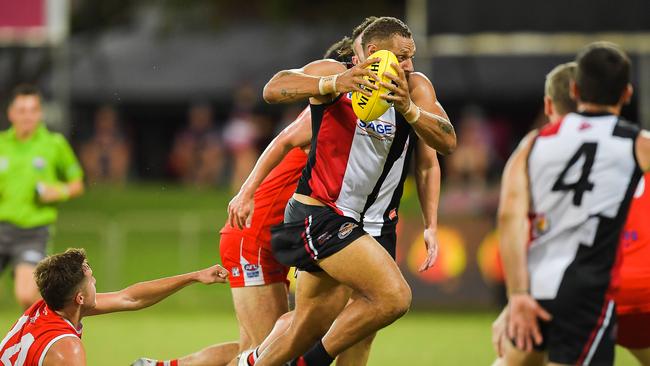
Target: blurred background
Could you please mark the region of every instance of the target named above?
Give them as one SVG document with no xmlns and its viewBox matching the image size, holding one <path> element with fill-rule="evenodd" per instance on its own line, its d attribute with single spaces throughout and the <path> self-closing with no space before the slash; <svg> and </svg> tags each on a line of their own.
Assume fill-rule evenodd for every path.
<svg viewBox="0 0 650 366">
<path fill-rule="evenodd" d="M 427 333 L 437 333 L 447 325 L 462 339 L 476 339 L 480 351 L 473 355 L 458 349 L 463 358 L 441 358 L 439 353 L 418 360 L 428 364 L 485 364 L 490 360 L 489 325 L 495 312 L 505 301 L 494 226 L 500 175 L 507 157 L 527 130 L 545 123 L 542 107 L 544 77 L 556 64 L 572 60 L 580 47 L 595 40 L 609 40 L 619 44 L 632 56 L 635 97 L 623 113 L 625 117 L 650 123 L 650 3 L 646 0 L 585 0 L 528 2 L 514 0 L 480 1 L 467 0 L 347 1 L 250 0 L 245 2 L 203 0 L 183 1 L 175 0 L 0 0 L 0 130 L 8 126 L 5 113 L 8 94 L 17 83 L 32 82 L 44 90 L 47 126 L 66 135 L 84 167 L 88 191 L 82 198 L 63 205 L 51 250 L 58 251 L 71 246 L 87 248 L 97 276 L 99 291 L 111 291 L 136 281 L 196 269 L 218 261 L 218 231 L 224 222 L 227 202 L 238 189 L 267 143 L 304 108 L 306 103 L 278 106 L 263 103 L 260 88 L 279 69 L 294 68 L 319 58 L 330 45 L 347 34 L 368 15 L 392 15 L 409 23 L 417 43 L 416 68 L 429 76 L 458 133 L 458 149 L 452 156 L 441 158 L 443 185 L 439 216 L 440 255 L 435 268 L 420 275 L 416 269 L 425 255 L 417 197 L 412 180 L 407 181 L 400 217 L 398 261 L 414 291 L 414 314 L 399 322 L 381 342 L 392 344 L 401 332 L 417 332 L 427 348 Z M 237 335 L 227 287 L 194 286 L 144 315 L 127 315 L 97 321 L 109 334 L 97 331 L 87 337 L 93 364 L 114 364 L 116 355 L 130 359 L 138 352 L 183 352 Z M 175 349 L 159 337 L 150 343 L 141 334 L 185 333 L 197 314 L 209 314 L 216 319 L 201 322 L 205 332 L 196 330 L 197 341 Z M 108 339 L 132 334 L 135 319 L 143 321 L 139 340 L 106 354 L 92 348 Z M 8 313 L 7 328 L 16 314 L 8 273 L 2 283 L 0 304 Z M 374 354 L 370 364 L 399 364 L 389 348 L 378 346 L 384 353 Z M 158 312 L 185 313 L 190 320 L 171 318 L 159 323 Z M 210 322 L 229 325 L 225 333 L 216 333 Z"/>
</svg>

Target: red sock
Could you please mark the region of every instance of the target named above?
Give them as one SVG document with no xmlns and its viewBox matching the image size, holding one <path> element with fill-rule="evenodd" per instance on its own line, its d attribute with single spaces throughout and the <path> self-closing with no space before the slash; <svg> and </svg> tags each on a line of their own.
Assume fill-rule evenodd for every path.
<svg viewBox="0 0 650 366">
<path fill-rule="evenodd" d="M 156 366 L 178 366 L 178 360 L 176 359 L 172 359 L 174 360 L 162 361 L 158 361 L 156 362 Z"/>
</svg>

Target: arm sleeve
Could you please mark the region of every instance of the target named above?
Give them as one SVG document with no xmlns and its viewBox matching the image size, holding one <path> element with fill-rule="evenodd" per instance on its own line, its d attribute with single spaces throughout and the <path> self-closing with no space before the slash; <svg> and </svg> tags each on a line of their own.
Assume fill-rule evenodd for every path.
<svg viewBox="0 0 650 366">
<path fill-rule="evenodd" d="M 83 171 L 78 160 L 69 144 L 63 136 L 59 135 L 57 138 L 58 151 L 57 162 L 57 172 L 60 178 L 67 182 L 78 180 L 83 178 Z"/>
</svg>

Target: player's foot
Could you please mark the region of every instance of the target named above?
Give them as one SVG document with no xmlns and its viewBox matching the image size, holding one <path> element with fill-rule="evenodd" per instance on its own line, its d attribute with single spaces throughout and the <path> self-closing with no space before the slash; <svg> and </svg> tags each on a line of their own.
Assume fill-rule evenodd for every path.
<svg viewBox="0 0 650 366">
<path fill-rule="evenodd" d="M 147 358 L 139 358 L 132 363 L 131 366 L 178 366 L 178 360 L 159 361 Z"/>
</svg>

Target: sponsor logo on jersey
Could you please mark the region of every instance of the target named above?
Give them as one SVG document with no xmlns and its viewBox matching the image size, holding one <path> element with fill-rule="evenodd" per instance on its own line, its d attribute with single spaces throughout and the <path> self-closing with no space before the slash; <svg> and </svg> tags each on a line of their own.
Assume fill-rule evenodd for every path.
<svg viewBox="0 0 650 366">
<path fill-rule="evenodd" d="M 321 245 L 328 241 L 332 236 L 333 235 L 328 232 L 325 232 L 317 237 L 317 239 L 316 239 L 318 244 Z"/>
<path fill-rule="evenodd" d="M 370 135 L 377 135 L 382 137 L 391 136 L 395 134 L 396 128 L 394 124 L 378 120 L 369 122 L 364 122 L 358 119 L 358 125 L 362 130 L 366 132 Z"/>
<path fill-rule="evenodd" d="M 343 224 L 342 224 L 337 235 L 339 239 L 345 239 L 353 230 L 355 228 L 359 225 L 356 224 L 351 222 L 347 222 Z"/>
<path fill-rule="evenodd" d="M 254 271 L 258 270 L 259 266 L 255 264 L 245 264 L 244 266 L 244 270 L 247 271 Z"/>
<path fill-rule="evenodd" d="M 231 272 L 232 276 L 234 277 L 238 277 L 240 276 L 240 272 L 239 267 L 232 267 Z"/>
<path fill-rule="evenodd" d="M 582 131 L 591 128 L 592 126 L 589 122 L 585 121 L 584 121 L 580 124 L 579 129 L 579 131 Z"/>
<path fill-rule="evenodd" d="M 390 220 L 394 220 L 397 216 L 397 212 L 396 208 L 393 208 L 389 213 L 388 217 Z"/>
</svg>

